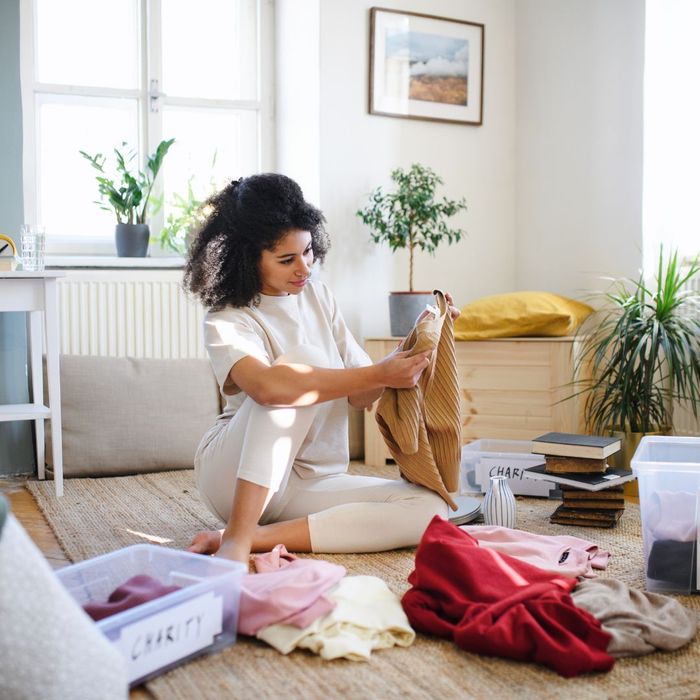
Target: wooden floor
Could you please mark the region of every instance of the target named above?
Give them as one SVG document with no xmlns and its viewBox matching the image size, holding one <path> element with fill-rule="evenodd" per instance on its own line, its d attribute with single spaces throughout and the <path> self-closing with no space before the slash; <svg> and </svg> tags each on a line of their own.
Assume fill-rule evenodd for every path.
<svg viewBox="0 0 700 700">
<path fill-rule="evenodd" d="M 24 487 L 27 478 L 19 478 L 12 479 L 0 479 L 0 493 L 4 494 L 10 503 L 13 514 L 22 525 L 30 537 L 54 569 L 58 569 L 71 563 L 62 550 L 54 534 L 30 493 Z M 130 692 L 130 700 L 147 700 L 153 697 L 145 688 L 137 687 Z"/>
<path fill-rule="evenodd" d="M 12 512 L 53 568 L 57 569 L 71 563 L 62 550 L 55 536 L 30 493 L 24 487 L 25 479 L 0 480 L 0 490 L 8 499 L 11 505 Z"/>
</svg>

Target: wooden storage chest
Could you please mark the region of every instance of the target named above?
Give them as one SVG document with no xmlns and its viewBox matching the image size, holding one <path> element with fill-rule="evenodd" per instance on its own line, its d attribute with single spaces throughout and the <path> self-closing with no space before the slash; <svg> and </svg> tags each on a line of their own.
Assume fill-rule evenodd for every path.
<svg viewBox="0 0 700 700">
<path fill-rule="evenodd" d="M 456 352 L 461 395 L 462 439 L 464 444 L 480 438 L 528 440 L 549 431 L 572 432 L 585 432 L 582 412 L 583 398 L 559 402 L 573 393 L 572 383 L 578 342 L 572 337 L 555 338 L 513 338 L 478 341 L 457 341 Z M 377 405 L 365 413 L 365 464 L 377 466 L 384 465 L 390 456 L 376 425 L 374 411 Z M 374 362 L 380 360 L 395 348 L 400 338 L 369 338 L 364 347 Z"/>
</svg>

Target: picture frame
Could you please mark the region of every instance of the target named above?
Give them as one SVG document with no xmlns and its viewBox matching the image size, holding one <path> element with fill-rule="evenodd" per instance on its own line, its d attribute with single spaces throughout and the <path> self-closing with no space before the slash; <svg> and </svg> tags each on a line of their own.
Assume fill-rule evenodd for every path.
<svg viewBox="0 0 700 700">
<path fill-rule="evenodd" d="M 482 125 L 483 118 L 484 25 L 474 22 L 384 8 L 372 7 L 370 11 L 369 91 L 369 113 L 377 115 L 470 125 Z"/>
</svg>

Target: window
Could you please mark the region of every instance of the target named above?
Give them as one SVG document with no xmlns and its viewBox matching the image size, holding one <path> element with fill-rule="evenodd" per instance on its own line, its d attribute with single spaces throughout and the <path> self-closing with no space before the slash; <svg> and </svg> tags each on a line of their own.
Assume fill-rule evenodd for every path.
<svg viewBox="0 0 700 700">
<path fill-rule="evenodd" d="M 159 231 L 174 193 L 185 194 L 189 180 L 200 198 L 229 179 L 272 168 L 271 0 L 113 0 L 109 2 L 90 0 L 21 0 L 22 78 L 24 132 L 24 178 L 25 220 L 47 226 L 47 252 L 57 254 L 112 254 L 115 216 L 93 203 L 98 197 L 94 171 L 78 151 L 107 154 L 109 164 L 114 163 L 113 150 L 124 142 L 137 149 L 142 164 L 162 139 L 175 138 L 158 180 L 166 206 L 150 218 L 152 235 Z M 158 246 L 151 245 L 152 254 L 159 254 Z"/>
<path fill-rule="evenodd" d="M 685 258 L 693 257 L 700 253 L 700 215 L 697 205 L 697 198 L 700 191 L 700 129 L 700 94 L 697 89 L 697 69 L 700 64 L 700 45 L 697 41 L 697 28 L 700 23 L 700 4 L 695 0 L 647 0 L 645 7 L 644 146 L 644 199 L 643 208 L 644 242 L 644 265 L 653 271 L 658 258 L 659 245 L 663 243 L 666 251 L 676 247 Z"/>
</svg>

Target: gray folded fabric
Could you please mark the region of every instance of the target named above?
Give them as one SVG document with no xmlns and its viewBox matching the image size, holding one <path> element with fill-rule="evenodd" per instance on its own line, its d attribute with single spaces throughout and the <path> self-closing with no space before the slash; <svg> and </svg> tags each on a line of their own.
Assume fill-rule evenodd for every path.
<svg viewBox="0 0 700 700">
<path fill-rule="evenodd" d="M 697 615 L 684 607 L 675 599 L 663 595 L 636 590 L 617 580 L 597 579 L 581 581 L 572 592 L 572 597 L 576 605 L 586 610 L 599 620 L 604 630 L 613 636 L 607 650 L 612 656 L 619 657 L 643 655 L 658 650 L 671 651 L 682 647 L 693 639 L 697 630 Z"/>
</svg>

